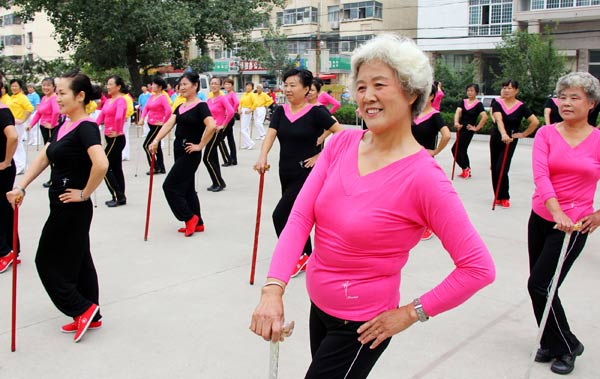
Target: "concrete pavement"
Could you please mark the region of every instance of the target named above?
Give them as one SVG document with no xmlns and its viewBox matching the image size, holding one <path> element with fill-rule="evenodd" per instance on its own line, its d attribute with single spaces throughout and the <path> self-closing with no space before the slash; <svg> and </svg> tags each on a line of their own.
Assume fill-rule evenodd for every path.
<svg viewBox="0 0 600 379">
<path fill-rule="evenodd" d="M 91 234 L 92 251 L 100 281 L 103 328 L 89 331 L 77 345 L 70 335 L 60 333 L 60 326 L 69 321 L 50 301 L 37 276 L 34 260 L 39 234 L 49 212 L 46 192 L 41 185 L 50 175 L 46 172 L 30 185 L 21 212 L 22 263 L 19 268 L 17 352 L 10 353 L 10 310 L 11 270 L 0 275 L 0 378 L 267 378 L 269 345 L 247 330 L 276 241 L 270 215 L 281 194 L 277 174 L 278 144 L 270 154 L 271 171 L 266 175 L 262 223 L 255 286 L 248 285 L 255 220 L 258 175 L 250 169 L 258 155 L 258 148 L 238 151 L 238 166 L 222 168 L 227 190 L 216 194 L 205 190 L 211 184 L 203 164 L 197 173 L 197 187 L 207 231 L 186 238 L 175 230 L 181 226 L 170 213 L 161 188 L 165 175 L 156 175 L 149 238 L 145 243 L 143 237 L 148 178 L 145 157 L 138 153 L 141 140 L 132 127 L 132 161 L 124 162 L 128 205 L 110 210 L 103 203 L 110 197 L 104 185 L 99 188 Z M 460 307 L 412 327 L 395 337 L 369 377 L 386 379 L 409 378 L 447 379 L 482 378 L 523 378 L 537 331 L 526 288 L 528 272 L 526 229 L 533 186 L 530 159 L 532 146 L 522 143 L 517 147 L 511 170 L 511 208 L 491 211 L 492 198 L 488 146 L 484 138 L 471 143 L 472 179 L 454 178 L 455 186 L 471 218 L 494 257 L 497 268 L 497 280 Z M 593 234 L 560 291 L 572 329 L 585 345 L 585 353 L 578 358 L 572 378 L 599 378 L 600 362 L 593 359 L 600 354 L 599 307 L 592 289 L 598 286 L 600 238 Z M 302 378 L 310 361 L 308 330 L 309 303 L 303 275 L 291 280 L 285 296 L 286 320 L 296 320 L 295 335 L 281 345 L 279 378 Z M 433 287 L 452 270 L 453 264 L 437 238 L 418 244 L 403 272 L 402 305 Z M 555 378 L 548 365 L 536 363 L 531 378 Z M 452 161 L 449 146 L 437 159 L 450 176 Z M 35 155 L 35 148 L 29 146 L 29 160 Z M 167 156 L 167 168 L 171 167 L 172 155 Z M 139 160 L 138 177 L 133 177 Z M 239 136 L 239 121 L 234 135 Z"/>
</svg>

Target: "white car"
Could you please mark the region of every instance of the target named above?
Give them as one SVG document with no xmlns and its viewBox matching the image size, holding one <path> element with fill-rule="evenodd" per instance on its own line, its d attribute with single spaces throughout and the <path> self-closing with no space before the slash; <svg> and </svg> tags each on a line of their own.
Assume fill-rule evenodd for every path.
<svg viewBox="0 0 600 379">
<path fill-rule="evenodd" d="M 493 99 L 496 99 L 500 97 L 497 95 L 479 95 L 475 97 L 484 104 L 483 105 L 486 112 L 489 112 L 491 109 L 491 104 Z"/>
</svg>

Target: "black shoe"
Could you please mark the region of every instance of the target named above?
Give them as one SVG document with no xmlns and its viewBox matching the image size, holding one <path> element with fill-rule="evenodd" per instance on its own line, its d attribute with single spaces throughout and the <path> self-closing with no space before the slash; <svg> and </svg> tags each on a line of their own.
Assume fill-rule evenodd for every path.
<svg viewBox="0 0 600 379">
<path fill-rule="evenodd" d="M 226 186 L 225 185 L 221 186 L 217 185 L 213 185 L 209 187 L 208 186 L 207 190 L 213 192 L 219 192 L 223 190 Z"/>
<path fill-rule="evenodd" d="M 230 160 L 230 165 L 234 165 L 234 166 L 238 164 L 237 161 L 238 160 L 232 160 L 231 162 Z"/>
<path fill-rule="evenodd" d="M 105 203 L 108 207 L 115 207 L 119 206 L 119 204 L 117 200 L 111 200 Z"/>
<path fill-rule="evenodd" d="M 120 207 L 122 205 L 126 205 L 126 198 L 124 197 L 122 198 L 118 200 L 117 199 L 117 203 Z"/>
<path fill-rule="evenodd" d="M 552 361 L 554 357 L 551 355 L 549 349 L 545 349 L 539 348 L 536 353 L 535 360 L 535 362 L 546 363 Z"/>
<path fill-rule="evenodd" d="M 573 351 L 571 354 L 564 354 L 559 357 L 552 363 L 551 367 L 551 371 L 558 374 L 565 375 L 571 373 L 574 369 L 576 357 L 581 355 L 584 350 L 584 346 L 580 343 Z"/>
<path fill-rule="evenodd" d="M 105 205 L 110 205 L 108 204 L 112 203 L 117 201 L 114 199 L 110 199 L 112 200 L 105 201 Z"/>
<path fill-rule="evenodd" d="M 161 168 L 159 169 L 155 169 L 155 174 L 165 174 L 166 172 L 165 168 Z"/>
<path fill-rule="evenodd" d="M 228 162 L 226 162 L 222 164 L 222 167 L 228 167 L 232 165 L 232 163 Z"/>
</svg>

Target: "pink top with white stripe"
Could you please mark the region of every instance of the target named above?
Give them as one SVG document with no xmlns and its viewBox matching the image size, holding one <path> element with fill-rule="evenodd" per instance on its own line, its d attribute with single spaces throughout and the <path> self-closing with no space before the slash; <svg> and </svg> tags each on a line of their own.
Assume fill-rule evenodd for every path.
<svg viewBox="0 0 600 379">
<path fill-rule="evenodd" d="M 214 118 L 218 129 L 219 130 L 226 126 L 234 115 L 235 111 L 230 102 L 225 96 L 221 95 L 222 96 L 218 96 L 210 98 L 206 101 L 213 118 Z"/>
<path fill-rule="evenodd" d="M 330 113 L 333 114 L 341 107 L 340 103 L 334 98 L 326 92 L 321 92 L 317 99 L 318 102 L 326 107 L 328 107 L 328 105 L 332 105 L 332 106 L 329 110 Z"/>
<path fill-rule="evenodd" d="M 553 217 L 544 205 L 551 198 L 557 199 L 563 212 L 575 222 L 594 211 L 593 204 L 597 183 L 600 178 L 600 130 L 590 126 L 592 133 L 575 147 L 570 146 L 554 125 L 545 125 L 537 131 L 533 146 L 532 160 L 535 188 L 532 200 L 532 207 L 535 213 L 549 221 L 553 221 Z"/>
<path fill-rule="evenodd" d="M 410 250 L 418 243 L 426 227 L 430 227 L 441 240 L 454 263 L 454 270 L 437 286 L 419 298 L 427 314 L 433 316 L 459 305 L 480 289 L 494 280 L 495 268 L 488 250 L 471 223 L 459 198 L 446 175 L 425 149 L 390 164 L 369 174 L 361 175 L 358 170 L 358 149 L 365 131 L 347 130 L 335 134 L 326 146 L 296 200 L 289 218 L 276 246 L 268 276 L 288 282 L 311 229 L 315 225 L 315 247 L 307 265 L 306 283 L 311 301 L 327 314 L 344 320 L 361 321 L 369 320 L 382 312 L 399 307 L 401 271 L 408 259 Z"/>
<path fill-rule="evenodd" d="M 119 135 L 123 135 L 123 131 L 127 108 L 126 100 L 121 95 L 115 99 L 107 99 L 103 106 L 102 110 L 96 121 L 98 125 L 104 124 L 104 134 L 107 135 L 114 131 Z"/>
<path fill-rule="evenodd" d="M 162 94 L 156 96 L 152 95 L 148 100 L 145 106 L 141 116 L 142 120 L 148 115 L 148 124 L 153 125 L 164 124 L 170 117 L 172 113 L 171 107 L 166 96 Z"/>
<path fill-rule="evenodd" d="M 59 107 L 55 96 L 57 95 L 53 94 L 49 97 L 47 96 L 43 96 L 35 114 L 32 119 L 30 125 L 36 125 L 38 120 L 42 126 L 49 129 L 53 129 L 57 125 L 59 116 Z"/>
</svg>

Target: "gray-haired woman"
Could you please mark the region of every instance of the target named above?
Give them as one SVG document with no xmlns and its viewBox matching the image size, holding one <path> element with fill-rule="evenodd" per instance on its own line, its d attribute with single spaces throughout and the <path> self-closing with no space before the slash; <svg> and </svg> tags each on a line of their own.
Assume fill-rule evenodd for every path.
<svg viewBox="0 0 600 379">
<path fill-rule="evenodd" d="M 530 273 L 528 288 L 538 326 L 547 302 L 548 293 L 557 265 L 565 233 L 572 233 L 563 267 L 558 281 L 560 285 L 584 247 L 589 232 L 593 232 L 600 224 L 600 212 L 593 209 L 594 196 L 600 176 L 600 131 L 588 123 L 587 116 L 600 99 L 600 86 L 598 80 L 587 72 L 575 72 L 559 78 L 556 89 L 559 111 L 563 121 L 542 127 L 537 133 L 534 141 L 532 158 L 535 189 L 532 201 L 532 210 L 528 227 L 528 244 Z M 574 368 L 575 358 L 583 353 L 583 345 L 571 331 L 558 294 L 552 300 L 551 313 L 544 330 L 540 347 L 534 359 L 538 362 L 552 362 L 551 371 L 560 374 L 569 374 Z M 582 222 L 582 231 L 574 231 L 575 222 Z"/>
</svg>

